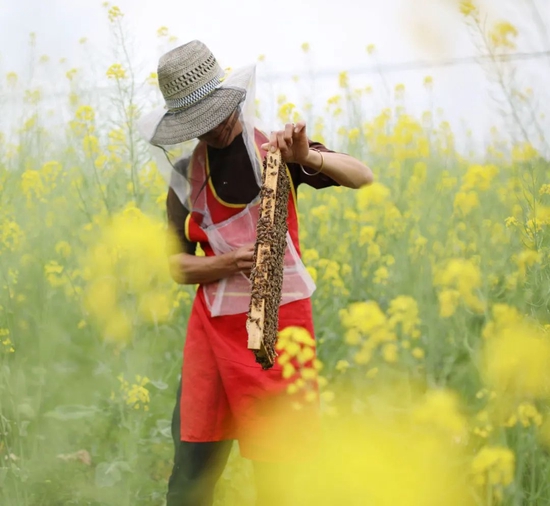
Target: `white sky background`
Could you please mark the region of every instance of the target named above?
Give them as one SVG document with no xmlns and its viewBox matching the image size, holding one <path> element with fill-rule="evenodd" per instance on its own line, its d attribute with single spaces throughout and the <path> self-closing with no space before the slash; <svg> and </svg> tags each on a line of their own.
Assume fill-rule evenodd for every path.
<svg viewBox="0 0 550 506">
<path fill-rule="evenodd" d="M 420 59 L 429 60 L 476 55 L 475 50 L 458 10 L 458 0 L 280 0 L 269 2 L 254 0 L 215 0 L 191 2 L 187 0 L 119 0 L 114 2 L 125 14 L 125 20 L 133 39 L 134 59 L 145 72 L 155 71 L 159 55 L 168 48 L 155 34 L 159 26 L 167 26 L 171 34 L 178 37 L 177 45 L 198 37 L 210 47 L 222 65 L 236 67 L 256 61 L 260 54 L 266 54 L 266 61 L 258 66 L 259 79 L 268 72 L 302 75 L 309 66 L 315 71 L 334 71 L 334 77 L 319 80 L 313 101 L 324 103 L 327 96 L 337 93 L 337 71 L 373 66 L 374 62 L 365 51 L 367 44 L 376 44 L 378 63 L 387 64 Z M 106 11 L 97 0 L 0 0 L 0 80 L 8 70 L 24 75 L 28 68 L 29 32 L 37 34 L 37 56 L 47 54 L 55 66 L 61 57 L 67 58 L 64 68 L 96 66 L 102 75 L 113 59 Z M 445 117 L 451 121 L 458 138 L 468 125 L 480 142 L 486 140 L 489 127 L 500 121 L 488 92 L 492 89 L 480 67 L 472 65 L 448 68 L 386 73 L 385 77 L 392 89 L 398 82 L 407 86 L 406 108 L 417 113 L 428 108 L 429 102 L 422 83 L 425 75 L 434 76 L 434 106 L 443 108 Z M 519 28 L 518 51 L 532 51 L 550 49 L 537 31 L 529 10 L 529 0 L 483 0 L 482 7 L 489 23 L 504 19 L 512 21 Z M 525 85 L 545 94 L 550 75 L 550 58 L 527 63 L 518 63 L 519 74 Z M 385 105 L 380 78 L 375 74 L 350 76 L 353 86 L 372 85 L 378 93 L 380 108 Z M 288 79 L 277 82 L 276 89 L 285 91 L 291 101 L 299 103 L 303 97 L 299 92 L 300 86 Z M 538 6 L 550 29 L 550 0 L 533 0 Z M 58 87 L 51 72 L 43 72 L 42 77 L 50 89 Z M 307 58 L 300 48 L 304 41 L 312 46 Z M 77 42 L 82 37 L 87 37 L 88 41 L 84 47 Z M 90 61 L 87 51 L 94 55 Z"/>
</svg>

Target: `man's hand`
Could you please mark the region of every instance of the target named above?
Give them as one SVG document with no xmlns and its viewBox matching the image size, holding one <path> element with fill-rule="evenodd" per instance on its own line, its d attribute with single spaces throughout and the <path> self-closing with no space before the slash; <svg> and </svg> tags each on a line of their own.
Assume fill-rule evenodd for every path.
<svg viewBox="0 0 550 506">
<path fill-rule="evenodd" d="M 296 124 L 289 123 L 285 125 L 285 129 L 271 133 L 270 139 L 269 143 L 263 144 L 261 148 L 273 152 L 279 149 L 283 160 L 288 163 L 294 163 L 305 164 L 309 154 L 309 142 L 306 133 L 306 125 L 304 121 L 301 121 Z"/>
<path fill-rule="evenodd" d="M 249 244 L 227 253 L 221 255 L 203 256 L 197 256 L 185 253 L 173 255 L 169 258 L 171 275 L 176 282 L 182 284 L 205 284 L 215 282 L 241 272 L 249 277 L 253 264 L 254 244 Z"/>
<path fill-rule="evenodd" d="M 241 272 L 247 276 L 250 276 L 251 270 L 253 266 L 253 257 L 255 248 L 255 244 L 249 244 L 241 247 L 231 252 L 232 258 L 232 262 L 236 272 Z"/>
</svg>

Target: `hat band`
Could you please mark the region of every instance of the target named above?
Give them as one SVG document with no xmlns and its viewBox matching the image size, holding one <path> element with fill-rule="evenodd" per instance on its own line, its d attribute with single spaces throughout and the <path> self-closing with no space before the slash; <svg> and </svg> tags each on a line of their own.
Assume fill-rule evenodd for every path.
<svg viewBox="0 0 550 506">
<path fill-rule="evenodd" d="M 210 94 L 221 85 L 222 79 L 217 76 L 187 96 L 174 99 L 166 100 L 166 107 L 170 110 L 180 109 L 190 107 L 203 99 Z"/>
</svg>

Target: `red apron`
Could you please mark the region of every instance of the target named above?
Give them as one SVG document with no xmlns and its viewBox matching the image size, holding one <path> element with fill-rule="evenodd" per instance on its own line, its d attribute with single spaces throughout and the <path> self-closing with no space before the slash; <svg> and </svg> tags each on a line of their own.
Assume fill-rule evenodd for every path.
<svg viewBox="0 0 550 506">
<path fill-rule="evenodd" d="M 202 442 L 238 439 L 242 456 L 255 460 L 281 461 L 303 457 L 315 444 L 318 425 L 318 403 L 305 403 L 300 410 L 295 409 L 296 398 L 286 394 L 286 389 L 296 378 L 283 379 L 281 367 L 277 364 L 265 371 L 256 363 L 253 352 L 247 349 L 246 313 L 211 317 L 204 298 L 203 287 L 199 286 L 189 319 L 183 356 L 181 405 L 181 441 Z M 279 330 L 292 325 L 303 327 L 314 336 L 311 302 L 308 298 L 281 305 L 279 315 Z M 208 206 L 214 224 L 228 219 L 246 207 L 223 202 L 216 194 L 212 184 L 205 186 Z M 191 214 L 186 229 L 188 240 L 199 243 L 207 256 L 214 254 L 199 223 L 200 215 Z M 288 229 L 295 247 L 299 253 L 298 222 L 295 191 L 293 187 L 288 204 Z M 256 142 L 258 146 L 267 141 L 264 135 L 257 131 Z"/>
</svg>

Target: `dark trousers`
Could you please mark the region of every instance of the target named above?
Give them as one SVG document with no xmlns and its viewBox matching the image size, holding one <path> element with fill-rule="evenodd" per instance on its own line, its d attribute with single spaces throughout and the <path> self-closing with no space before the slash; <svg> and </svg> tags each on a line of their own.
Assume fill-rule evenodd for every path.
<svg viewBox="0 0 550 506">
<path fill-rule="evenodd" d="M 232 445 L 232 440 L 213 442 L 196 443 L 181 441 L 180 436 L 180 406 L 181 384 L 178 390 L 177 399 L 172 418 L 172 435 L 175 449 L 173 470 L 168 482 L 167 506 L 212 506 L 215 486 L 225 467 Z"/>
<path fill-rule="evenodd" d="M 213 442 L 202 442 L 196 443 L 181 441 L 180 434 L 180 407 L 181 385 L 180 385 L 172 419 L 172 434 L 175 449 L 173 470 L 169 479 L 167 497 L 167 506 L 212 506 L 216 484 L 224 470 L 232 445 L 232 440 Z M 253 462 L 254 468 L 257 506 L 291 506 L 295 503 L 290 498 L 285 496 L 285 487 L 274 488 L 269 485 L 275 482 L 283 483 L 288 481 L 292 474 L 287 474 L 289 464 L 283 464 L 259 462 Z M 310 505 L 302 502 L 300 506 Z M 277 481 L 276 476 L 281 476 Z"/>
</svg>

